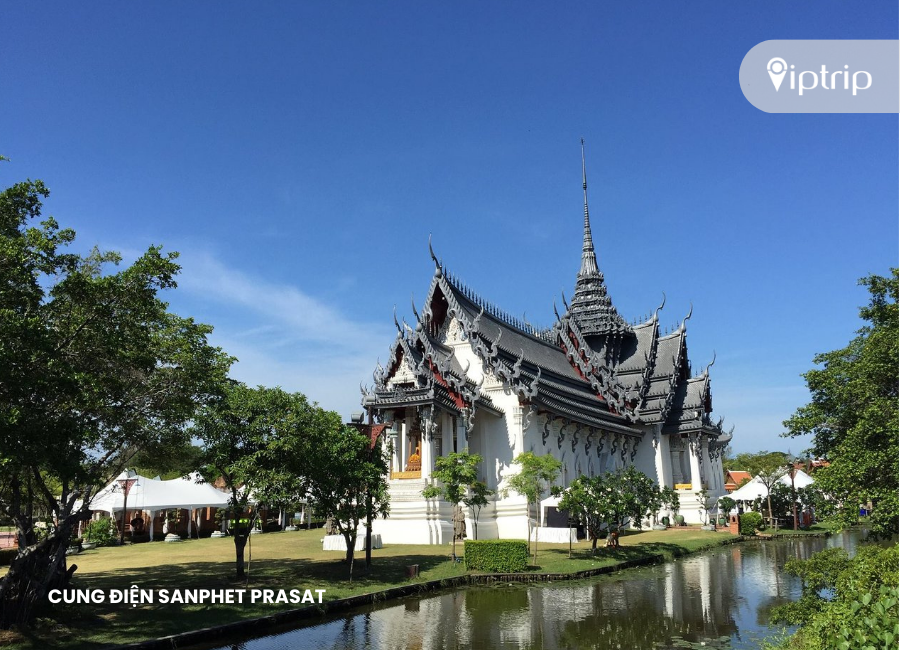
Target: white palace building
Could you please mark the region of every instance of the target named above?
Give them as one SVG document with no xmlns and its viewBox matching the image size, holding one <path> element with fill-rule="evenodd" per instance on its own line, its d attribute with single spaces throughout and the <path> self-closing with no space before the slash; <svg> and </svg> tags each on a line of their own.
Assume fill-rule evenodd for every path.
<svg viewBox="0 0 900 650">
<path fill-rule="evenodd" d="M 389 424 L 386 435 L 391 443 L 390 517 L 374 523 L 373 530 L 386 543 L 446 544 L 453 538 L 452 507 L 438 499 L 425 500 L 420 493 L 430 481 L 436 457 L 466 448 L 484 457 L 479 476 L 495 493 L 489 505 L 481 510 L 477 524 L 478 538 L 527 538 L 527 516 L 539 523 L 541 513 L 529 512 L 524 498 L 511 491 L 504 497 L 505 478 L 517 469 L 512 460 L 520 453 L 551 454 L 564 463 L 559 482 L 564 487 L 579 475 L 594 475 L 632 464 L 659 483 L 679 490 L 682 514 L 688 523 L 700 522 L 700 505 L 696 493 L 706 487 L 711 502 L 725 493 L 720 454 L 732 436 L 713 420 L 709 367 L 692 376 L 687 349 L 686 324 L 690 313 L 672 333 L 661 333 L 657 308 L 649 320 L 634 325 L 624 321 L 610 300 L 602 271 L 598 268 L 589 220 L 586 180 L 584 176 L 584 230 L 581 263 L 572 298 L 551 329 L 540 330 L 503 312 L 466 287 L 431 253 L 435 268 L 425 303 L 416 311 L 414 326 L 400 325 L 386 367 L 377 366 L 374 386 L 364 389 L 363 403 L 380 421 Z M 471 538 L 474 522 L 468 519 L 466 528 Z"/>
</svg>

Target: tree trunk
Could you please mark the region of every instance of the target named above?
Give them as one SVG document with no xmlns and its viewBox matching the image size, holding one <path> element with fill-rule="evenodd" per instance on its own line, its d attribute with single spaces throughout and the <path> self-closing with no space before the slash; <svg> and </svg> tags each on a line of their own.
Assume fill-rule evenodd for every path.
<svg viewBox="0 0 900 650">
<path fill-rule="evenodd" d="M 373 507 L 373 502 L 371 494 L 367 490 L 366 497 L 367 502 L 366 525 L 365 561 L 365 565 L 367 569 L 371 566 L 371 551 L 372 541 L 371 537 L 372 531 Z"/>
<path fill-rule="evenodd" d="M 236 527 L 234 535 L 234 540 L 236 555 L 236 576 L 238 579 L 242 579 L 246 577 L 245 570 L 245 564 L 244 553 L 249 535 L 249 529 L 240 533 Z"/>
<path fill-rule="evenodd" d="M 799 527 L 798 524 L 797 503 L 795 483 L 795 472 L 793 468 L 791 470 L 791 493 L 792 501 L 793 523 L 793 530 L 797 531 Z"/>
<path fill-rule="evenodd" d="M 526 514 L 527 524 L 527 549 L 530 556 L 531 554 L 531 530 L 530 511 L 530 507 L 531 503 L 529 501 Z"/>
<path fill-rule="evenodd" d="M 73 523 L 64 519 L 63 525 L 43 541 L 20 550 L 18 555 L 12 561 L 7 575 L 0 580 L 0 629 L 6 629 L 14 626 L 24 630 L 47 603 L 46 595 L 52 589 L 60 589 L 66 587 L 71 575 L 66 569 L 66 552 Z M 19 537 L 29 537 L 23 531 Z"/>
<path fill-rule="evenodd" d="M 346 554 L 345 558 L 349 565 L 349 579 L 352 583 L 353 575 L 354 557 L 356 538 L 357 536 L 355 527 L 352 533 L 348 531 L 343 533 L 347 548 Z"/>
</svg>

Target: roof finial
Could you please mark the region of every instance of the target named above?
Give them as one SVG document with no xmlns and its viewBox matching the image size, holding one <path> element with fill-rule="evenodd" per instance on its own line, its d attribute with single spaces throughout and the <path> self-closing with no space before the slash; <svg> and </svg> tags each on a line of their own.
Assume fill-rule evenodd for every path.
<svg viewBox="0 0 900 650">
<path fill-rule="evenodd" d="M 587 194 L 586 169 L 584 147 L 584 138 L 581 139 L 582 157 L 583 179 L 584 207 L 584 232 L 582 262 L 579 276 L 591 275 L 599 273 L 591 234 Z"/>
</svg>

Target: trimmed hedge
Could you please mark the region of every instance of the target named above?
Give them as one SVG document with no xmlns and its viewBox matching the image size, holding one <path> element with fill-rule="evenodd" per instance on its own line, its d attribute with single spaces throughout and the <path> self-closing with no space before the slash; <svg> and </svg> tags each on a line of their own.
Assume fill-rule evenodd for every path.
<svg viewBox="0 0 900 650">
<path fill-rule="evenodd" d="M 528 544 L 523 540 L 466 540 L 464 544 L 465 569 L 490 572 L 511 573 L 525 571 L 528 565 Z"/>
<path fill-rule="evenodd" d="M 739 527 L 741 535 L 755 535 L 757 530 L 762 526 L 763 519 L 761 514 L 756 512 L 748 512 L 741 515 L 739 519 Z"/>
</svg>

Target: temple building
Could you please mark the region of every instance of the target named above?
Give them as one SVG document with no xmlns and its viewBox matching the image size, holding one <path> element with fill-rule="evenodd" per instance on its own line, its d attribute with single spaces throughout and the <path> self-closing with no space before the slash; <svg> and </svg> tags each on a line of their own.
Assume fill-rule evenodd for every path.
<svg viewBox="0 0 900 650">
<path fill-rule="evenodd" d="M 483 456 L 479 476 L 495 494 L 476 521 L 478 538 L 527 538 L 527 517 L 540 522 L 542 513 L 530 512 L 524 498 L 512 491 L 504 492 L 505 478 L 518 469 L 512 460 L 523 451 L 552 455 L 564 463 L 558 484 L 565 486 L 580 475 L 596 475 L 632 464 L 659 483 L 679 490 L 682 514 L 688 523 L 702 521 L 698 491 L 707 488 L 710 504 L 725 491 L 720 455 L 732 435 L 711 419 L 712 403 L 708 367 L 692 376 L 685 337 L 689 312 L 674 332 L 662 334 L 659 323 L 661 304 L 645 322 L 630 324 L 615 309 L 598 265 L 591 232 L 583 151 L 584 228 L 581 261 L 571 302 L 562 301 L 565 309 L 550 329 L 539 329 L 500 310 L 460 282 L 430 249 L 435 268 L 427 296 L 419 310 L 413 304 L 414 326 L 394 320 L 398 331 L 386 366 L 377 366 L 374 386 L 363 388 L 363 403 L 379 421 L 390 425 L 386 432 L 391 458 L 391 514 L 373 527 L 385 543 L 449 543 L 453 533 L 453 508 L 440 500 L 421 497 L 438 456 L 465 449 Z M 472 538 L 473 523 L 470 512 L 466 530 Z"/>
</svg>

